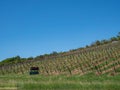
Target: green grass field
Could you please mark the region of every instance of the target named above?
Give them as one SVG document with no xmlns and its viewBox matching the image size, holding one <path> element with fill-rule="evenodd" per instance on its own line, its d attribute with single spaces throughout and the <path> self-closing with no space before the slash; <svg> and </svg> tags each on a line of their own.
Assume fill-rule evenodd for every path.
<svg viewBox="0 0 120 90">
<path fill-rule="evenodd" d="M 98 76 L 91 74 L 86 74 L 88 75 L 79 76 L 81 75 L 67 76 L 63 75 L 57 76 L 49 76 L 33 75 L 34 76 L 26 75 L 8 75 L 0 76 L 0 90 L 120 90 L 120 75 L 113 76 L 107 75 L 102 75 Z"/>
</svg>

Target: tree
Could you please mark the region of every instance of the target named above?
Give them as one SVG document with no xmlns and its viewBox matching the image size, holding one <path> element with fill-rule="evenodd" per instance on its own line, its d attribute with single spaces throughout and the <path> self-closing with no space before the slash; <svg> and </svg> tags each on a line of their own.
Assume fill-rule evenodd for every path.
<svg viewBox="0 0 120 90">
<path fill-rule="evenodd" d="M 110 42 L 107 40 L 103 40 L 102 39 L 101 44 L 106 44 Z"/>
<path fill-rule="evenodd" d="M 97 46 L 100 45 L 101 45 L 101 43 L 98 39 L 95 43 Z"/>
<path fill-rule="evenodd" d="M 120 31 L 117 36 L 117 39 L 120 40 Z"/>
<path fill-rule="evenodd" d="M 59 54 L 55 51 L 54 51 L 49 55 L 57 55 Z"/>
<path fill-rule="evenodd" d="M 91 48 L 92 47 L 96 46 L 101 45 L 101 42 L 98 40 L 94 42 L 91 44 Z"/>
<path fill-rule="evenodd" d="M 117 41 L 119 39 L 115 37 L 111 37 L 113 38 L 110 38 L 111 43 L 113 41 Z"/>
<path fill-rule="evenodd" d="M 16 56 L 15 58 L 14 56 L 14 60 L 20 60 L 22 58 L 20 56 Z"/>
<path fill-rule="evenodd" d="M 87 48 L 90 46 L 86 45 L 86 49 Z"/>
<path fill-rule="evenodd" d="M 33 60 L 35 58 L 31 57 L 28 57 L 27 60 Z"/>
</svg>

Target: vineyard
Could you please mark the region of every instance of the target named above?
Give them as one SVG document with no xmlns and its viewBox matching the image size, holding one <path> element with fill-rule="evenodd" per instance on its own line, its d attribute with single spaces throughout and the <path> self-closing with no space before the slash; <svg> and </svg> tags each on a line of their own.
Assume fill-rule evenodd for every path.
<svg viewBox="0 0 120 90">
<path fill-rule="evenodd" d="M 17 75 L 29 74 L 30 67 L 39 67 L 39 71 L 40 75 L 84 75 L 90 73 L 94 73 L 97 75 L 107 74 L 111 75 L 115 75 L 120 73 L 120 41 L 118 41 L 116 42 L 107 44 L 93 47 L 86 48 L 81 50 L 77 50 L 70 53 L 69 52 L 64 54 L 58 54 L 57 56 L 51 57 L 47 57 L 42 59 L 34 60 L 30 60 L 28 61 L 15 64 L 4 65 L 0 66 L 0 75 L 19 74 Z"/>
</svg>

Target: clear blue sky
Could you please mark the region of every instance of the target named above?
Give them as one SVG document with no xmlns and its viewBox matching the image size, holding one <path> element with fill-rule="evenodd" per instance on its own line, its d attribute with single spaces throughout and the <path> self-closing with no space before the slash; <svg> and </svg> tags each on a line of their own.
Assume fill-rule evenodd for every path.
<svg viewBox="0 0 120 90">
<path fill-rule="evenodd" d="M 107 39 L 113 36 L 117 35 L 117 34 L 120 30 L 120 0 L 0 0 L 0 60 L 18 55 L 22 56 L 20 57 L 25 57 L 36 56 L 47 53 L 51 53 L 53 51 L 67 51 L 67 50 L 81 47 L 91 43 L 96 40 Z"/>
</svg>

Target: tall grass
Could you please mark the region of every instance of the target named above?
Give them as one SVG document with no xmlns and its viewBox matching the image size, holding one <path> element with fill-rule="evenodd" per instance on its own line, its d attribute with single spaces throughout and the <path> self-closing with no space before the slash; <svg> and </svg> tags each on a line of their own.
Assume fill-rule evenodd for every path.
<svg viewBox="0 0 120 90">
<path fill-rule="evenodd" d="M 0 88 L 10 87 L 13 88 L 13 87 L 18 89 L 19 90 L 119 90 L 120 86 L 120 76 L 118 75 L 114 76 L 110 76 L 106 75 L 97 76 L 93 74 L 89 74 L 82 76 L 78 75 L 68 76 L 63 75 L 53 76 L 45 76 L 37 75 L 33 76 L 25 75 L 20 75 L 16 76 L 14 75 L 10 75 L 0 76 Z"/>
</svg>

